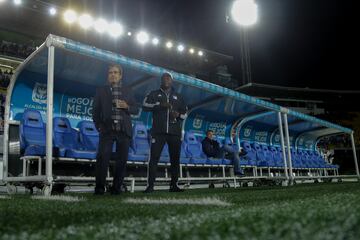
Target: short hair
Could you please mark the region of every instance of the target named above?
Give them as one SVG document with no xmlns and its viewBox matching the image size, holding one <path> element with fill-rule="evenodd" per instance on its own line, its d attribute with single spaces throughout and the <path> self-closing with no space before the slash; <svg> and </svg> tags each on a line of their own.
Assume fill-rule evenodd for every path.
<svg viewBox="0 0 360 240">
<path fill-rule="evenodd" d="M 172 80 L 173 79 L 173 75 L 172 77 L 171 73 L 167 72 L 164 72 L 161 76 L 161 80 L 163 80 L 165 76 L 169 76 Z"/>
<path fill-rule="evenodd" d="M 122 72 L 123 74 L 123 69 L 120 64 L 110 64 L 108 68 L 108 69 L 113 68 L 117 68 L 121 74 Z"/>
<path fill-rule="evenodd" d="M 208 134 L 208 133 L 212 132 L 213 133 L 215 131 L 211 130 L 207 130 L 206 133 L 207 136 Z"/>
</svg>

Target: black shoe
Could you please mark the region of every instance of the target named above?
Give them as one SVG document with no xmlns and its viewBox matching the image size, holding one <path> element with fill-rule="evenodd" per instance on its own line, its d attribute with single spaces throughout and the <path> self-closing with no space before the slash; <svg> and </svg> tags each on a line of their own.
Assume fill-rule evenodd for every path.
<svg viewBox="0 0 360 240">
<path fill-rule="evenodd" d="M 111 191 L 110 194 L 115 196 L 118 195 L 122 194 L 122 191 Z"/>
<path fill-rule="evenodd" d="M 246 153 L 248 152 L 242 151 L 240 151 L 239 154 L 240 157 L 242 157 L 248 154 Z"/>
<path fill-rule="evenodd" d="M 169 190 L 169 192 L 184 192 L 184 190 L 179 188 L 178 186 L 171 186 Z"/>
<path fill-rule="evenodd" d="M 120 190 L 116 189 L 115 189 L 112 185 L 109 189 L 110 194 L 113 195 L 120 195 L 122 192 L 121 188 Z"/>
<path fill-rule="evenodd" d="M 143 192 L 144 193 L 150 193 L 154 192 L 154 191 L 153 187 L 148 186 Z"/>
<path fill-rule="evenodd" d="M 234 172 L 235 176 L 241 177 L 245 176 L 245 174 L 243 170 L 238 171 L 240 172 Z"/>
<path fill-rule="evenodd" d="M 96 196 L 100 196 L 104 195 L 104 191 L 95 191 L 94 194 Z"/>
<path fill-rule="evenodd" d="M 94 188 L 94 195 L 99 195 L 97 196 L 104 195 L 105 191 L 105 188 L 100 186 L 101 187 L 97 186 Z"/>
</svg>

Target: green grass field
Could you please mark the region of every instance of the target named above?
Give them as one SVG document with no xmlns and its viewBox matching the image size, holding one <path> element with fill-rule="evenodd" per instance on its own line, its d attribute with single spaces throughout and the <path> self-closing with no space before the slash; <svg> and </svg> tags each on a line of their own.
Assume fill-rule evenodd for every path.
<svg viewBox="0 0 360 240">
<path fill-rule="evenodd" d="M 145 195 L 141 193 L 127 193 L 120 196 L 110 196 L 96 197 L 89 194 L 67 194 L 83 200 L 79 202 L 50 201 L 31 199 L 29 195 L 18 195 L 5 199 L 0 197 L 0 239 L 360 239 L 360 183 L 333 183 L 331 184 L 314 184 L 298 185 L 291 187 L 220 189 L 211 189 L 189 190 L 184 193 L 171 193 L 160 191 L 150 195 Z M 145 197 L 149 199 L 187 199 L 194 200 L 211 197 L 219 199 L 230 204 L 229 206 L 195 205 L 186 205 L 182 204 L 174 205 L 158 204 L 152 205 L 136 203 L 124 203 L 130 198 L 135 198 L 141 200 Z"/>
</svg>

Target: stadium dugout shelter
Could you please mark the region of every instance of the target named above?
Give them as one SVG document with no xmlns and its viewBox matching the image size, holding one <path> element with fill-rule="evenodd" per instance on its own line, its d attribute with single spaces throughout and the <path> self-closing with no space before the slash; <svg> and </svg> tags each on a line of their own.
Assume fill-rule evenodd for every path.
<svg viewBox="0 0 360 240">
<path fill-rule="evenodd" d="M 147 92 L 158 88 L 160 84 L 160 77 L 165 71 L 172 74 L 176 91 L 183 96 L 189 108 L 186 120 L 183 121 L 183 141 L 181 153 L 180 183 L 186 184 L 207 183 L 214 181 L 223 181 L 235 187 L 240 185 L 241 181 L 252 181 L 258 179 L 275 179 L 290 183 L 298 180 L 309 179 L 336 179 L 350 177 L 359 179 L 359 172 L 352 130 L 341 126 L 270 103 L 193 77 L 90 46 L 62 37 L 49 35 L 44 43 L 19 66 L 10 83 L 6 100 L 3 165 L 1 171 L 9 192 L 16 192 L 16 186 L 41 187 L 45 195 L 51 194 L 52 187 L 60 183 L 64 185 L 82 183 L 90 184 L 94 182 L 93 169 L 95 164 L 98 135 L 91 118 L 93 96 L 97 87 L 106 84 L 108 64 L 120 64 L 124 70 L 122 83 L 132 88 L 140 110 L 137 115 L 132 116 L 133 124 L 133 137 L 129 154 L 128 168 L 134 167 L 126 177 L 126 181 L 131 183 L 131 190 L 135 189 L 135 184 L 146 184 L 146 170 L 149 157 L 151 114 L 141 110 L 142 102 Z M 343 175 L 339 174 L 339 166 L 326 162 L 317 148 L 317 143 L 322 137 L 345 133 L 350 136 L 354 153 L 355 169 L 353 174 Z M 241 157 L 241 164 L 247 174 L 243 177 L 234 176 L 231 159 L 208 159 L 202 151 L 201 141 L 208 129 L 213 130 L 219 145 L 227 144 L 237 150 L 241 147 L 246 150 L 246 155 Z M 160 160 L 160 170 L 159 182 L 169 182 L 167 171 L 170 162 L 166 145 Z M 230 137 L 235 132 L 235 138 Z"/>
</svg>

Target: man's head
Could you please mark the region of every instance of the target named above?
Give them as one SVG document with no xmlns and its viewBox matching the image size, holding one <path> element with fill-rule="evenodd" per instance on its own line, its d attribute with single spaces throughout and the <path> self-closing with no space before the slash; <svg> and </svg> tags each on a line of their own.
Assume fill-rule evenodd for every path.
<svg viewBox="0 0 360 240">
<path fill-rule="evenodd" d="M 120 82 L 122 78 L 123 70 L 121 66 L 117 64 L 113 64 L 109 66 L 108 71 L 108 82 L 111 86 L 112 85 L 116 84 Z"/>
<path fill-rule="evenodd" d="M 161 77 L 161 87 L 162 89 L 167 90 L 171 88 L 172 87 L 172 83 L 173 79 L 171 74 L 167 72 L 165 73 L 163 73 Z"/>
<path fill-rule="evenodd" d="M 231 133 L 231 137 L 234 138 L 236 137 L 236 130 L 234 129 L 232 129 Z"/>
<path fill-rule="evenodd" d="M 211 130 L 207 130 L 206 135 L 207 138 L 212 139 L 213 137 L 213 131 Z"/>
</svg>

